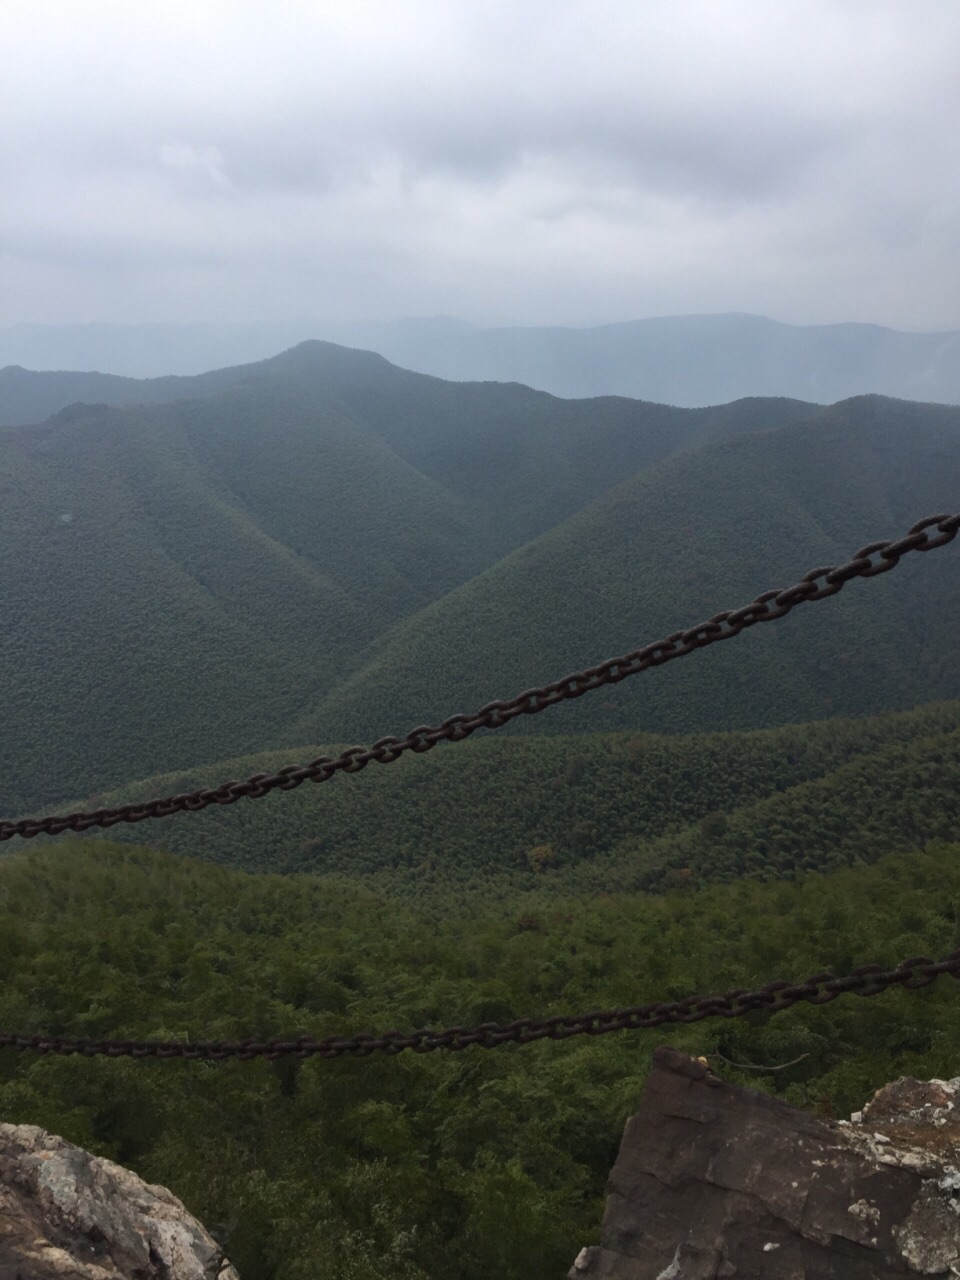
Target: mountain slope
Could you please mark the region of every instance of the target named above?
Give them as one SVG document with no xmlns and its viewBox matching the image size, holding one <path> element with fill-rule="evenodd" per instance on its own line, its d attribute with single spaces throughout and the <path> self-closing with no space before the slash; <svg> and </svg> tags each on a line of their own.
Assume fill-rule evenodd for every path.
<svg viewBox="0 0 960 1280">
<path fill-rule="evenodd" d="M 194 378 L 166 377 L 143 380 L 94 372 L 60 371 L 38 372 L 17 366 L 0 367 L 0 427 L 22 425 L 40 422 L 76 403 L 130 406 L 157 404 L 209 394 L 243 381 L 249 374 L 244 366 L 211 371 Z"/>
<path fill-rule="evenodd" d="M 46 423 L 0 431 L 0 681 L 7 692 L 0 736 L 1 806 L 7 814 L 143 776 L 273 746 L 377 736 L 562 674 L 748 599 L 771 581 L 844 555 L 873 531 L 893 533 L 920 512 L 951 505 L 957 492 L 955 411 L 869 400 L 829 410 L 780 399 L 686 411 L 619 399 L 565 402 L 527 388 L 494 384 L 460 386 L 401 370 L 372 354 L 310 342 L 260 365 L 165 383 L 153 393 L 181 397 L 148 407 L 73 407 Z M 818 631 L 803 652 L 787 642 L 788 676 L 777 669 L 779 635 L 742 637 L 760 668 L 720 650 L 543 717 L 542 732 L 569 729 L 747 727 L 839 711 L 880 710 L 953 694 L 957 676 L 936 646 L 951 639 L 949 593 L 920 637 L 921 601 L 944 580 L 939 564 L 908 571 L 915 595 L 893 593 L 893 616 L 874 617 L 888 587 L 859 584 L 827 607 L 839 630 Z M 862 672 L 837 673 L 837 654 L 858 645 L 863 626 L 877 630 Z M 706 701 L 691 669 L 719 674 Z M 803 617 L 774 630 L 808 635 Z"/>
<path fill-rule="evenodd" d="M 261 378 L 293 380 L 308 394 L 322 394 L 353 418 L 365 424 L 405 461 L 485 513 L 505 550 L 526 542 L 577 511 L 634 472 L 686 447 L 712 438 L 768 429 L 803 420 L 818 412 L 819 406 L 788 399 L 754 399 L 691 411 L 612 396 L 571 402 L 516 384 L 450 382 L 400 369 L 377 356 L 324 343 L 306 343 L 250 370 Z"/>
<path fill-rule="evenodd" d="M 212 808 L 108 832 L 110 840 L 150 846 L 252 872 L 321 873 L 447 914 L 471 915 L 496 903 L 513 912 L 523 892 L 557 895 L 685 890 L 742 878 L 789 879 L 903 853 L 960 834 L 960 700 L 874 717 L 822 721 L 747 732 L 665 735 L 626 733 L 472 739 L 425 756 L 407 755 L 391 765 L 248 803 Z M 276 769 L 337 748 L 314 746 L 304 753 L 277 750 L 133 783 L 102 797 L 107 805 L 128 804 Z M 11 841 L 10 853 L 39 842 Z"/>
<path fill-rule="evenodd" d="M 490 902 L 530 888 L 585 892 L 671 886 L 670 869 L 686 869 L 693 883 L 769 872 L 783 876 L 919 846 L 936 837 L 954 839 L 960 829 L 960 701 L 861 719 L 838 719 L 746 732 L 681 735 L 620 733 L 540 737 L 479 736 L 423 756 L 409 755 L 392 764 L 256 800 L 111 830 L 111 839 L 151 846 L 251 871 L 324 873 L 359 880 L 384 891 L 451 901 L 471 887 Z M 127 784 L 102 798 L 110 806 L 202 788 L 334 752 L 336 747 L 315 747 L 259 754 Z M 14 840 L 6 847 L 11 853 L 35 843 Z"/>
<path fill-rule="evenodd" d="M 553 526 L 641 467 L 649 466 L 680 447 L 719 435 L 766 429 L 811 416 L 819 406 L 788 399 L 754 399 L 694 411 L 614 397 L 569 402 L 519 385 L 450 382 L 398 368 L 376 354 L 319 342 L 309 342 L 253 365 L 221 369 L 190 378 L 168 377 L 140 381 L 77 373 L 33 373 L 20 369 L 0 370 L 0 424 L 33 421 L 78 400 L 115 405 L 158 404 L 208 398 L 232 387 L 260 403 L 269 421 L 271 389 L 317 401 L 366 426 L 411 466 L 487 513 L 501 554 Z"/>
<path fill-rule="evenodd" d="M 898 535 L 918 516 L 955 508 L 960 485 L 960 411 L 869 397 L 843 403 L 800 425 L 725 441 L 676 456 L 638 474 L 565 523 L 528 544 L 380 639 L 363 665 L 311 714 L 290 725 L 285 741 L 362 741 L 484 704 L 624 652 L 746 602 L 768 587 L 787 586 L 812 566 L 843 562 L 866 539 Z M 960 577 L 954 548 L 943 550 L 875 581 L 852 584 L 834 600 L 800 608 L 789 618 L 580 700 L 562 704 L 533 721 L 514 722 L 514 731 L 565 732 L 625 727 L 665 732 L 757 727 L 833 713 L 862 714 L 960 694 L 960 675 L 951 657 L 960 625 Z"/>
<path fill-rule="evenodd" d="M 260 748 L 338 684 L 382 631 L 469 580 L 510 550 L 592 500 L 626 473 L 710 433 L 755 429 L 815 412 L 813 407 L 780 400 L 690 412 L 620 400 L 563 402 L 522 387 L 451 384 L 394 368 L 379 356 L 312 342 L 260 365 L 184 379 L 121 385 L 117 393 L 157 399 L 155 406 L 72 406 L 48 422 L 0 431 L 0 618 L 0 680 L 7 691 L 0 743 L 6 812 L 119 783 L 134 776 Z"/>
<path fill-rule="evenodd" d="M 475 572 L 485 561 L 482 532 L 458 500 L 412 469 L 369 433 L 332 410 L 312 410 L 299 399 L 272 392 L 263 404 L 247 393 L 153 410 L 79 409 L 43 426 L 0 435 L 0 607 L 0 680 L 6 693 L 0 755 L 5 810 L 121 781 L 148 761 L 155 768 L 194 763 L 258 745 L 301 705 L 327 691 L 348 668 L 356 646 L 375 637 L 383 626 Z"/>
</svg>

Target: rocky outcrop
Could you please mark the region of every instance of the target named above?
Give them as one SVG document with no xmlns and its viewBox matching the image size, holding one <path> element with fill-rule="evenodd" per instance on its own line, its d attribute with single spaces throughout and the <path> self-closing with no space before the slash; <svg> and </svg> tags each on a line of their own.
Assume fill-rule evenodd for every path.
<svg viewBox="0 0 960 1280">
<path fill-rule="evenodd" d="M 0 1124 L 0 1280 L 240 1280 L 217 1244 L 167 1189 L 146 1183 L 125 1168 L 95 1156 L 35 1126 Z"/>
<path fill-rule="evenodd" d="M 960 1080 L 921 1082 L 904 1078 L 886 1086 L 848 1122 L 826 1122 L 769 1096 L 718 1080 L 704 1064 L 665 1047 L 656 1052 L 639 1110 L 628 1122 L 610 1181 L 600 1246 L 583 1248 L 569 1274 L 570 1280 L 878 1280 L 913 1275 L 952 1280 L 960 1270 Z"/>
</svg>

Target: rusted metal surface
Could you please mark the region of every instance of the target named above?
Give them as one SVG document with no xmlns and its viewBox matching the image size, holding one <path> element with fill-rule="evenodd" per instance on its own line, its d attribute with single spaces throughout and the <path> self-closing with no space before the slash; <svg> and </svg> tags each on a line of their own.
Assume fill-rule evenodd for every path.
<svg viewBox="0 0 960 1280">
<path fill-rule="evenodd" d="M 680 1001 L 541 1018 L 521 1018 L 507 1024 L 488 1022 L 471 1027 L 457 1026 L 440 1030 L 388 1031 L 378 1035 L 329 1036 L 319 1041 L 307 1036 L 260 1040 L 226 1041 L 97 1040 L 88 1038 L 0 1033 L 0 1046 L 25 1051 L 69 1055 L 200 1060 L 307 1058 L 366 1057 L 378 1053 L 394 1056 L 408 1049 L 421 1054 L 437 1050 L 460 1051 L 475 1045 L 489 1049 L 506 1043 L 527 1044 L 543 1039 L 562 1040 L 581 1035 L 599 1035 L 617 1031 L 650 1029 L 668 1024 L 691 1024 L 713 1017 L 738 1018 L 754 1012 L 776 1013 L 802 1002 L 821 1006 L 849 993 L 871 998 L 896 985 L 913 991 L 931 985 L 943 973 L 960 980 L 960 950 L 939 961 L 913 956 L 888 971 L 877 965 L 863 965 L 844 978 L 822 971 L 797 984 L 777 980 L 755 990 L 736 989 L 719 995 L 689 997 Z"/>
<path fill-rule="evenodd" d="M 225 782 L 216 787 L 121 806 L 17 820 L 0 820 L 0 840 L 98 828 L 201 810 L 213 804 L 228 805 L 244 798 L 257 799 L 276 789 L 293 790 L 305 781 L 324 782 L 339 771 L 355 773 L 372 761 L 388 765 L 407 751 L 426 752 L 442 741 L 461 741 L 479 728 L 498 729 L 519 715 L 535 715 L 562 701 L 578 697 L 734 636 L 755 624 L 780 619 L 800 605 L 837 594 L 852 578 L 870 578 L 892 570 L 907 552 L 932 550 L 953 541 L 960 529 L 960 514 L 939 514 L 917 521 L 903 538 L 896 541 L 875 541 L 859 549 L 845 565 L 812 569 L 790 588 L 766 591 L 745 607 L 719 613 L 705 622 L 634 651 L 519 694 L 510 699 L 490 702 L 472 715 L 454 714 L 437 726 L 419 725 L 402 737 L 384 736 L 369 747 L 352 746 L 336 757 L 322 756 L 302 766 L 286 766 L 273 774 L 257 774 L 245 780 Z"/>
</svg>

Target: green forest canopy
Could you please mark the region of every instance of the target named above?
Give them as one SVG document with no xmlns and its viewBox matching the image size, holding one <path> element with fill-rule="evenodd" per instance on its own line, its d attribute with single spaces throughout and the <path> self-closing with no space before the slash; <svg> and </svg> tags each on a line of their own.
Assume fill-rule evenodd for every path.
<svg viewBox="0 0 960 1280">
<path fill-rule="evenodd" d="M 661 889 L 677 882 L 696 886 L 746 875 L 782 878 L 806 870 L 828 870 L 955 836 L 960 824 L 960 701 L 871 717 L 830 720 L 748 732 L 680 735 L 629 733 L 538 736 L 482 735 L 347 776 L 226 806 L 111 830 L 110 839 L 141 843 L 252 871 L 320 872 L 418 902 L 443 914 L 473 909 L 473 903 L 511 902 L 519 891 L 559 893 Z M 339 746 L 312 747 L 227 760 L 206 768 L 152 778 L 91 799 L 109 806 L 197 789 L 339 751 Z"/>
<path fill-rule="evenodd" d="M 694 412 L 618 399 L 568 403 L 520 386 L 458 385 L 405 372 L 372 355 L 314 343 L 258 365 L 187 379 L 130 384 L 155 406 L 72 405 L 45 423 L 0 432 L 0 595 L 7 624 L 0 632 L 0 678 L 6 691 L 0 750 L 6 812 L 154 772 L 269 746 L 290 722 L 319 701 L 360 662 L 366 646 L 392 626 L 595 499 L 620 478 L 695 440 L 797 420 L 817 408 L 788 401 L 758 401 Z"/>
<path fill-rule="evenodd" d="M 153 406 L 72 406 L 45 423 L 0 430 L 0 600 L 0 678 L 6 697 L 0 736 L 1 807 L 6 814 L 255 751 L 321 741 L 374 738 L 475 706 L 629 650 L 792 581 L 814 565 L 841 562 L 870 537 L 897 535 L 920 516 L 948 508 L 960 486 L 960 409 L 863 397 L 827 408 L 783 400 L 751 400 L 696 411 L 614 398 L 566 402 L 519 386 L 451 383 L 405 372 L 369 354 L 312 342 L 259 365 L 141 387 Z M 960 673 L 949 655 L 960 621 L 960 594 L 948 551 L 912 561 L 887 578 L 850 584 L 841 596 L 658 672 L 560 707 L 537 721 L 539 733 L 753 728 L 821 716 L 878 712 L 960 695 Z"/>
<path fill-rule="evenodd" d="M 957 986 L 942 978 L 932 987 L 742 1019 L 520 1047 L 354 1060 L 203 1063 L 93 1059 L 0 1052 L 0 1113 L 7 1122 L 37 1123 L 168 1187 L 221 1238 L 244 1280 L 560 1280 L 581 1247 L 598 1238 L 603 1190 L 626 1117 L 636 1105 L 654 1045 L 665 1042 L 711 1059 L 717 1071 L 828 1115 L 845 1116 L 891 1077 L 954 1075 L 960 1049 Z M 960 945 L 960 845 L 940 842 L 868 865 L 771 884 L 750 879 L 657 897 L 641 894 L 519 895 L 510 906 L 439 921 L 381 895 L 310 876 L 255 876 L 183 857 L 95 840 L 68 839 L 0 860 L 0 1027 L 17 1031 L 96 1036 L 223 1038 L 401 1029 L 619 1006 L 802 977 L 822 969 L 946 953 Z M 786 1072 L 744 1076 L 721 1059 L 774 1065 L 799 1059 Z"/>
</svg>

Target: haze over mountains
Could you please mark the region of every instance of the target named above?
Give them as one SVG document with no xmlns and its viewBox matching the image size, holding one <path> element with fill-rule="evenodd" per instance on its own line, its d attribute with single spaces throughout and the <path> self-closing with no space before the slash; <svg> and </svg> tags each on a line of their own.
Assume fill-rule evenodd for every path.
<svg viewBox="0 0 960 1280">
<path fill-rule="evenodd" d="M 825 409 L 795 401 L 754 399 L 710 409 L 679 409 L 624 399 L 560 400 L 518 385 L 452 383 L 395 368 L 380 356 L 309 342 L 268 361 L 188 379 L 133 383 L 86 374 L 85 391 L 100 404 L 67 407 L 46 422 L 0 431 L 0 595 L 7 624 L 0 635 L 0 681 L 7 692 L 0 747 L 5 813 L 264 748 L 380 736 L 499 697 L 622 652 L 789 582 L 814 565 L 840 562 L 865 540 L 898 534 L 919 515 L 953 509 L 960 484 L 960 409 L 864 397 Z M 853 583 L 839 598 L 685 661 L 537 717 L 537 732 L 627 728 L 666 731 L 765 726 L 834 713 L 864 714 L 960 695 L 960 676 L 951 657 L 960 617 L 958 578 L 947 551 L 870 584 Z M 22 413 L 62 395 L 62 376 L 18 373 Z"/>
<path fill-rule="evenodd" d="M 754 315 L 736 313 L 663 317 L 585 328 L 551 327 L 480 327 L 447 317 L 378 322 L 328 322 L 306 319 L 274 323 L 15 326 L 0 330 L 0 364 L 47 371 L 80 370 L 143 378 L 173 374 L 194 375 L 215 368 L 264 359 L 309 338 L 375 351 L 405 368 L 454 380 L 514 381 L 564 397 L 621 395 L 681 406 L 713 405 L 748 396 L 785 396 L 826 403 L 868 392 L 941 403 L 960 403 L 960 332 L 909 333 L 871 324 L 791 325 Z"/>
</svg>

